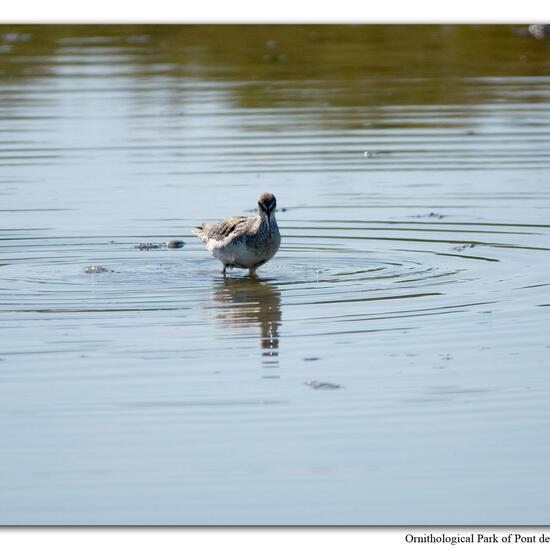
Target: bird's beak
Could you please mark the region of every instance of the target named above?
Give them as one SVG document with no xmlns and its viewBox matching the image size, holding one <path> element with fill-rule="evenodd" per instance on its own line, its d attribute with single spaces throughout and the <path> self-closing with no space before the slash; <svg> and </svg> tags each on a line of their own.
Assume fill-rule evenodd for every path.
<svg viewBox="0 0 550 550">
<path fill-rule="evenodd" d="M 267 213 L 268 231 L 268 237 L 272 236 L 271 235 L 271 212 L 268 211 Z"/>
</svg>

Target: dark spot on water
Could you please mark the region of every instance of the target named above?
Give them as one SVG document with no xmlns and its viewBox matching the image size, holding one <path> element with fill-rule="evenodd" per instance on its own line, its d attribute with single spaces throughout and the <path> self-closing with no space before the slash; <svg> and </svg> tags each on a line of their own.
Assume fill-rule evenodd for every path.
<svg viewBox="0 0 550 550">
<path fill-rule="evenodd" d="M 86 267 L 84 271 L 87 273 L 95 274 L 96 273 L 101 273 L 110 272 L 113 270 L 110 270 L 100 265 L 94 265 Z"/>
<path fill-rule="evenodd" d="M 326 382 L 322 382 L 315 380 L 311 380 L 313 381 L 307 381 L 306 380 L 305 385 L 309 386 L 314 389 L 340 389 L 341 387 L 340 385 Z"/>
<path fill-rule="evenodd" d="M 184 241 L 178 240 L 170 240 L 165 243 L 167 248 L 181 248 L 185 245 Z"/>
<path fill-rule="evenodd" d="M 320 359 L 319 357 L 305 357 L 304 356 L 303 361 L 316 361 Z"/>
<path fill-rule="evenodd" d="M 453 248 L 453 249 L 457 251 L 461 251 L 466 249 L 473 248 L 476 246 L 474 243 L 465 243 L 467 244 L 460 245 Z"/>
<path fill-rule="evenodd" d="M 430 212 L 427 214 L 422 214 L 411 216 L 414 218 L 430 218 L 441 219 L 445 217 L 444 215 L 436 212 Z"/>
<path fill-rule="evenodd" d="M 140 243 L 133 248 L 135 248 L 141 251 L 145 250 L 149 250 L 158 249 L 162 248 L 162 244 L 156 243 Z"/>
</svg>

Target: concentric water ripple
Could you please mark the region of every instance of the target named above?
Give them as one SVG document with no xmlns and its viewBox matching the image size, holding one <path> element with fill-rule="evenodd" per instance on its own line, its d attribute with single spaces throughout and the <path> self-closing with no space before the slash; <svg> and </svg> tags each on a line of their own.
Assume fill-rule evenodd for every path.
<svg viewBox="0 0 550 550">
<path fill-rule="evenodd" d="M 186 235 L 186 246 L 182 249 L 140 250 L 128 236 L 49 238 L 17 236 L 11 231 L 2 246 L 4 262 L 0 283 L 7 291 L 0 310 L 4 320 L 24 319 L 31 321 L 38 315 L 74 314 L 74 319 L 86 319 L 86 313 L 96 313 L 116 327 L 119 313 L 164 314 L 166 319 L 154 319 L 157 324 L 172 324 L 174 315 L 185 314 L 184 326 L 208 322 L 212 317 L 226 320 L 229 325 L 233 316 L 225 314 L 237 305 L 236 324 L 243 313 L 250 326 L 262 326 L 262 313 L 266 302 L 276 304 L 265 307 L 286 310 L 298 319 L 286 318 L 284 327 L 292 335 L 294 323 L 306 319 L 320 327 L 338 323 L 338 334 L 346 334 L 341 322 L 376 320 L 376 326 L 396 330 L 394 319 L 408 318 L 407 330 L 429 327 L 435 320 L 424 317 L 480 311 L 488 304 L 506 304 L 525 299 L 527 289 L 542 289 L 549 284 L 543 275 L 548 250 L 537 245 L 538 238 L 549 235 L 545 225 L 465 224 L 440 220 L 432 222 L 407 221 L 375 222 L 285 220 L 289 217 L 283 211 L 280 215 L 284 241 L 278 257 L 262 270 L 259 281 L 250 281 L 246 275 L 236 269 L 226 281 L 219 274 L 220 265 L 208 255 L 191 235 Z M 89 274 L 86 263 L 99 265 L 102 272 Z M 350 332 L 357 333 L 357 324 L 348 324 Z M 280 312 L 276 324 L 282 324 Z M 210 333 L 198 338 L 210 339 Z"/>
</svg>

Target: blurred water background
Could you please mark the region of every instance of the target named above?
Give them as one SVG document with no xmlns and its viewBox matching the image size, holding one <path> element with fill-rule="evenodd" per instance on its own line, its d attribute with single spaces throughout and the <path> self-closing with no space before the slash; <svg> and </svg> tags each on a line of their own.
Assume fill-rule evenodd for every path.
<svg viewBox="0 0 550 550">
<path fill-rule="evenodd" d="M 550 180 L 550 37 L 523 26 L 269 25 L 247 26 L 39 26 L 3 25 L 0 32 L 0 524 L 546 524 L 550 522 Z M 282 249 L 254 280 L 235 270 L 227 280 L 190 230 L 198 223 L 253 211 L 258 193 L 271 190 L 278 198 Z M 161 246 L 168 239 L 183 239 L 183 249 Z"/>
</svg>

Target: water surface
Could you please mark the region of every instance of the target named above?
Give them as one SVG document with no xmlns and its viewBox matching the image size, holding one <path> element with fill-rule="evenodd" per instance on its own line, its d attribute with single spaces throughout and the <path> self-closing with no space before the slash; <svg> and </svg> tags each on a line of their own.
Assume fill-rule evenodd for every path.
<svg viewBox="0 0 550 550">
<path fill-rule="evenodd" d="M 0 524 L 544 524 L 549 522 L 550 323 L 550 43 L 514 26 L 5 26 L 0 28 Z M 282 248 L 254 281 L 234 270 L 227 279 L 190 230 L 199 223 L 253 211 L 258 193 L 271 190 L 278 198 Z M 141 243 L 160 244 L 182 238 L 184 248 L 135 248 Z"/>
</svg>

